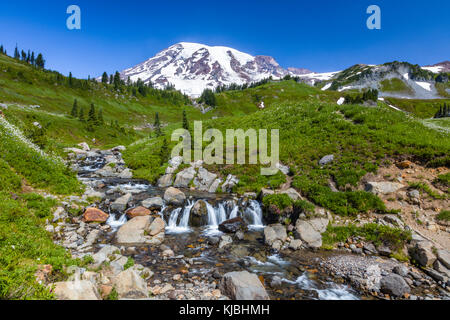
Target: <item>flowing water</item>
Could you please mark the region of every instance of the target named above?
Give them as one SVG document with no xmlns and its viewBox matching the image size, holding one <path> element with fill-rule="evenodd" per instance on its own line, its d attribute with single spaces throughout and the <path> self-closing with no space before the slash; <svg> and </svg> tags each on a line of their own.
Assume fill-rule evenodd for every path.
<svg viewBox="0 0 450 320">
<path fill-rule="evenodd" d="M 328 275 L 309 271 L 314 265 L 299 253 L 285 255 L 275 251 L 264 244 L 263 230 L 264 226 L 263 212 L 260 204 L 257 200 L 239 199 L 229 195 L 217 195 L 183 190 L 189 198 L 183 207 L 164 206 L 158 214 L 166 221 L 166 235 L 164 243 L 175 252 L 176 258 L 162 261 L 160 249 L 153 247 L 142 248 L 132 257 L 139 263 L 149 266 L 155 273 L 155 278 L 161 277 L 161 281 L 169 279 L 168 275 L 178 273 L 185 267 L 186 261 L 190 261 L 189 276 L 203 275 L 213 281 L 218 278 L 215 274 L 223 274 L 227 272 L 245 270 L 259 275 L 273 299 L 359 299 L 358 294 L 347 286 L 333 282 Z M 165 190 L 151 186 L 148 182 L 140 180 L 131 180 L 112 178 L 98 178 L 94 172 L 104 165 L 104 159 L 92 157 L 80 162 L 79 173 L 80 179 L 97 191 L 106 192 L 106 197 L 99 207 L 110 214 L 107 224 L 111 226 L 112 230 L 107 241 L 112 241 L 114 234 L 127 220 L 125 213 L 110 212 L 109 204 L 124 193 L 132 193 L 131 207 L 138 206 L 143 200 L 156 196 L 163 196 Z M 241 216 L 250 227 L 242 240 L 233 240 L 232 244 L 220 249 L 217 245 L 223 233 L 219 231 L 219 226 L 223 221 Z M 207 211 L 207 223 L 200 227 L 190 227 L 190 219 L 192 208 L 200 200 L 205 202 Z"/>
</svg>

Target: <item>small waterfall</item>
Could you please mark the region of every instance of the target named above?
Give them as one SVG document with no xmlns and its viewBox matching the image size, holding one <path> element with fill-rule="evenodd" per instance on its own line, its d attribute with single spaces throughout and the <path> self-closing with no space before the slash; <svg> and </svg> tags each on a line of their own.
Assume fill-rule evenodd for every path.
<svg viewBox="0 0 450 320">
<path fill-rule="evenodd" d="M 118 220 L 117 217 L 119 215 L 114 214 L 110 214 L 110 215 L 106 223 L 107 223 L 107 225 L 111 226 L 111 228 L 115 229 L 119 228 L 127 222 L 127 218 L 126 214 L 121 215 Z"/>
<path fill-rule="evenodd" d="M 190 212 L 195 203 L 194 201 L 189 201 L 187 205 L 183 208 L 178 208 L 173 210 L 170 215 L 166 230 L 170 233 L 177 233 L 190 232 L 189 223 Z M 182 215 L 180 219 L 179 218 L 181 211 Z M 166 208 L 163 208 L 162 212 Z"/>
<path fill-rule="evenodd" d="M 238 206 L 234 206 L 230 214 L 230 219 L 233 219 L 237 217 L 239 212 L 239 208 Z"/>
<path fill-rule="evenodd" d="M 262 220 L 262 210 L 260 205 L 258 201 L 254 200 L 250 200 L 250 203 L 245 212 L 250 221 L 250 225 L 251 227 L 260 228 L 264 227 Z"/>
</svg>

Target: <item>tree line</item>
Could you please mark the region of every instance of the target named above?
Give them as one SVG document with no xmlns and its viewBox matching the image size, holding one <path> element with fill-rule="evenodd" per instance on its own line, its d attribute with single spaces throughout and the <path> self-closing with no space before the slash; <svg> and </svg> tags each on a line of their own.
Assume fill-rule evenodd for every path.
<svg viewBox="0 0 450 320">
<path fill-rule="evenodd" d="M 439 110 L 437 112 L 434 117 L 435 119 L 440 118 L 450 117 L 450 106 L 444 103 L 444 104 L 440 106 Z"/>
<path fill-rule="evenodd" d="M 376 102 L 378 99 L 379 92 L 375 89 L 370 89 L 366 91 L 364 91 L 361 96 L 361 94 L 353 95 L 347 94 L 344 96 L 345 100 L 345 104 L 361 104 L 367 101 L 372 101 Z"/>
<path fill-rule="evenodd" d="M 27 52 L 23 50 L 19 50 L 19 49 L 16 44 L 16 46 L 14 52 L 13 58 L 20 61 L 30 64 L 35 67 L 37 67 L 43 69 L 45 68 L 45 59 L 44 59 L 42 54 L 40 52 L 36 55 L 34 51 L 32 51 L 28 50 Z M 0 54 L 7 55 L 8 55 L 6 50 L 3 45 L 0 45 Z"/>
</svg>

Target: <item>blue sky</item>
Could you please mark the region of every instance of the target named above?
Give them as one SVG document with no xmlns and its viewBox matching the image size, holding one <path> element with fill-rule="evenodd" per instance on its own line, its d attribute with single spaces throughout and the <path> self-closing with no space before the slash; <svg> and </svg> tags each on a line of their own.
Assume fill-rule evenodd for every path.
<svg viewBox="0 0 450 320">
<path fill-rule="evenodd" d="M 0 41 L 11 55 L 17 42 L 20 49 L 30 49 L 44 53 L 48 67 L 66 74 L 70 71 L 77 77 L 98 76 L 105 70 L 109 73 L 130 67 L 145 60 L 171 45 L 183 41 L 229 46 L 254 55 L 271 55 L 284 67 L 302 67 L 321 72 L 341 70 L 357 63 L 376 64 L 396 60 L 426 65 L 450 59 L 450 1 L 446 0 L 394 0 L 335 0 L 311 1 L 289 0 L 230 0 L 226 1 L 216 0 L 171 1 L 135 0 L 122 1 L 114 0 L 73 0 L 12 1 L 0 0 Z M 70 31 L 66 28 L 66 8 L 72 4 L 80 5 L 82 15 L 82 30 Z M 382 16 L 382 30 L 368 30 L 366 26 L 366 8 L 372 4 L 380 5 Z"/>
</svg>

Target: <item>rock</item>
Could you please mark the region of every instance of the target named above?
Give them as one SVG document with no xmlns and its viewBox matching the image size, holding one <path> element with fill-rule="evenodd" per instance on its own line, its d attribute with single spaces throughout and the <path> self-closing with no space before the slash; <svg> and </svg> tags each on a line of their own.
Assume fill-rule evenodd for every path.
<svg viewBox="0 0 450 320">
<path fill-rule="evenodd" d="M 86 142 L 83 142 L 77 145 L 84 151 L 90 151 L 90 147 L 89 146 Z"/>
<path fill-rule="evenodd" d="M 127 194 L 117 199 L 110 205 L 110 209 L 114 211 L 121 212 L 125 211 L 132 197 L 132 195 L 131 193 L 127 193 Z"/>
<path fill-rule="evenodd" d="M 449 250 L 445 250 L 441 249 L 439 250 L 437 250 L 437 256 L 439 260 L 446 268 L 450 269 L 450 252 Z"/>
<path fill-rule="evenodd" d="M 167 284 L 161 289 L 160 294 L 162 295 L 174 290 L 174 288 L 171 284 Z"/>
<path fill-rule="evenodd" d="M 409 293 L 410 292 L 410 288 L 404 279 L 400 276 L 396 274 L 389 274 L 381 279 L 380 286 L 381 284 L 381 292 L 388 294 L 393 296 L 400 297 L 404 296 L 405 293 Z"/>
<path fill-rule="evenodd" d="M 240 217 L 235 217 L 237 218 L 230 219 L 225 221 L 219 225 L 219 230 L 225 233 L 235 233 L 239 231 L 243 231 L 247 230 L 247 225 L 244 220 Z"/>
<path fill-rule="evenodd" d="M 433 265 L 434 270 L 435 270 L 444 275 L 448 278 L 450 278 L 450 270 L 443 265 L 439 260 L 436 260 Z"/>
<path fill-rule="evenodd" d="M 215 179 L 214 181 L 209 188 L 208 192 L 211 193 L 216 193 L 217 190 L 222 182 L 222 180 L 220 179 Z"/>
<path fill-rule="evenodd" d="M 271 246 L 278 240 L 282 242 L 285 242 L 287 237 L 286 229 L 283 225 L 279 224 L 274 224 L 276 225 L 271 225 L 264 228 L 264 233 L 265 243 Z"/>
<path fill-rule="evenodd" d="M 99 209 L 95 208 L 87 208 L 83 215 L 83 221 L 88 223 L 90 222 L 103 223 L 107 221 L 110 215 L 106 213 Z"/>
<path fill-rule="evenodd" d="M 127 217 L 130 219 L 132 219 L 138 216 L 146 216 L 152 214 L 150 213 L 152 212 L 144 207 L 141 206 L 127 210 Z"/>
<path fill-rule="evenodd" d="M 416 203 L 420 203 L 420 192 L 418 190 L 414 189 L 409 191 L 408 191 L 407 195 Z"/>
<path fill-rule="evenodd" d="M 429 268 L 425 268 L 424 270 L 427 275 L 428 275 L 436 281 L 438 282 L 442 282 L 446 283 L 448 281 L 448 277 L 441 273 L 433 269 Z"/>
<path fill-rule="evenodd" d="M 235 186 L 239 183 L 239 179 L 236 179 L 238 178 L 232 175 L 230 173 L 227 177 L 226 181 L 222 184 L 222 191 L 227 192 L 231 192 L 234 186 Z"/>
<path fill-rule="evenodd" d="M 284 175 L 288 175 L 290 172 L 290 167 L 284 165 L 278 162 L 279 163 L 276 163 L 275 167 L 281 171 Z"/>
<path fill-rule="evenodd" d="M 163 188 L 170 187 L 172 184 L 173 175 L 171 174 L 166 174 L 159 178 L 157 183 L 158 187 Z"/>
<path fill-rule="evenodd" d="M 162 254 L 163 257 L 173 257 L 175 256 L 175 252 L 174 254 L 173 250 L 169 249 L 167 249 L 163 251 Z"/>
<path fill-rule="evenodd" d="M 411 162 L 407 160 L 397 163 L 397 166 L 402 169 L 407 169 L 411 167 L 412 167 L 412 162 Z"/>
<path fill-rule="evenodd" d="M 319 165 L 326 165 L 334 161 L 334 155 L 328 155 L 324 156 L 321 160 L 320 158 Z"/>
<path fill-rule="evenodd" d="M 182 206 L 184 203 L 186 199 L 186 198 L 185 194 L 181 191 L 175 188 L 171 187 L 169 187 L 165 192 L 164 196 L 164 200 L 170 204 L 178 206 Z"/>
<path fill-rule="evenodd" d="M 143 201 L 142 202 L 142 206 L 151 210 L 160 209 L 163 207 L 163 199 L 160 197 L 155 197 L 147 199 Z"/>
<path fill-rule="evenodd" d="M 148 230 L 148 233 L 152 236 L 158 235 L 159 233 L 164 232 L 165 228 L 165 223 L 163 219 L 159 217 L 158 217 L 154 219 L 150 226 Z"/>
<path fill-rule="evenodd" d="M 259 197 L 261 200 L 265 198 L 263 197 L 267 197 L 266 196 L 275 194 L 276 193 L 272 190 L 264 188 L 262 188 L 260 193 L 259 196 Z"/>
<path fill-rule="evenodd" d="M 117 174 L 111 166 L 107 165 L 101 169 L 97 170 L 96 173 L 98 175 L 102 177 L 116 177 L 117 175 Z"/>
<path fill-rule="evenodd" d="M 298 250 L 300 249 L 302 245 L 302 241 L 298 239 L 293 239 L 295 240 L 291 240 L 289 244 L 289 248 L 293 250 Z"/>
<path fill-rule="evenodd" d="M 300 194 L 294 189 L 293 188 L 289 188 L 289 189 L 281 191 L 280 194 L 286 194 L 294 201 L 301 200 L 302 198 Z"/>
<path fill-rule="evenodd" d="M 364 252 L 370 254 L 374 255 L 378 254 L 378 253 L 375 247 L 372 243 L 368 243 L 364 244 L 363 248 Z"/>
<path fill-rule="evenodd" d="M 116 235 L 116 239 L 119 244 L 130 244 L 128 245 L 137 244 L 150 243 L 151 237 L 147 236 L 150 226 L 154 219 L 150 216 L 139 216 L 141 217 L 136 217 L 132 219 L 123 225 L 118 231 Z"/>
<path fill-rule="evenodd" d="M 122 152 L 126 150 L 126 147 L 121 145 L 120 145 L 118 146 L 117 146 L 111 149 L 111 151 L 116 152 Z"/>
<path fill-rule="evenodd" d="M 397 265 L 399 266 L 395 266 L 392 271 L 393 271 L 393 273 L 400 275 L 402 277 L 406 277 L 408 275 L 409 271 L 407 267 L 402 265 Z"/>
<path fill-rule="evenodd" d="M 382 244 L 377 247 L 377 249 L 378 253 L 382 256 L 390 257 L 388 256 L 390 256 L 392 252 L 390 248 L 387 246 L 383 244 Z"/>
<path fill-rule="evenodd" d="M 54 233 L 55 231 L 55 229 L 53 225 L 47 225 L 45 228 L 46 231 L 50 233 Z"/>
<path fill-rule="evenodd" d="M 177 156 L 175 157 L 170 160 L 169 161 L 169 165 L 176 170 L 183 162 L 183 157 L 179 156 Z"/>
<path fill-rule="evenodd" d="M 54 217 L 52 221 L 55 222 L 65 219 L 67 216 L 67 214 L 64 208 L 63 207 L 59 207 L 54 211 L 53 216 Z"/>
<path fill-rule="evenodd" d="M 208 224 L 208 213 L 206 203 L 202 200 L 200 200 L 195 203 L 196 204 L 192 207 L 189 219 L 189 225 L 193 227 L 200 227 Z"/>
<path fill-rule="evenodd" d="M 114 279 L 113 284 L 118 294 L 119 298 L 124 299 L 139 299 L 148 298 L 148 290 L 146 282 L 136 271 L 130 268 L 118 274 Z"/>
<path fill-rule="evenodd" d="M 176 176 L 175 182 L 174 183 L 174 187 L 179 188 L 188 188 L 191 182 L 194 178 L 196 173 L 196 170 L 192 167 L 191 167 L 179 172 Z"/>
<path fill-rule="evenodd" d="M 366 191 L 370 192 L 374 194 L 387 194 L 394 193 L 401 189 L 405 187 L 404 185 L 399 183 L 393 182 L 367 182 L 366 187 Z"/>
<path fill-rule="evenodd" d="M 119 248 L 116 247 L 111 245 L 105 245 L 101 250 L 91 256 L 94 260 L 93 267 L 97 267 L 101 265 L 101 264 L 106 261 L 110 261 L 108 257 L 116 253 L 120 252 Z"/>
<path fill-rule="evenodd" d="M 399 217 L 395 215 L 390 214 L 388 215 L 383 216 L 383 220 L 394 226 L 392 227 L 398 227 L 404 230 L 405 226 L 403 222 Z"/>
<path fill-rule="evenodd" d="M 121 179 L 132 179 L 133 175 L 132 171 L 128 168 L 124 170 L 117 176 Z"/>
<path fill-rule="evenodd" d="M 231 237 L 227 235 L 223 235 L 222 237 L 221 235 L 221 239 L 219 244 L 219 248 L 222 248 L 232 243 L 233 241 Z"/>
<path fill-rule="evenodd" d="M 258 277 L 254 274 L 250 273 L 246 271 L 240 272 L 232 272 L 225 274 L 222 280 L 220 285 L 221 292 L 229 297 L 234 300 L 269 300 L 269 297 L 264 287 Z"/>
<path fill-rule="evenodd" d="M 427 241 L 419 241 L 421 242 L 417 242 L 414 246 L 409 249 L 409 253 L 412 258 L 420 265 L 424 267 L 427 267 L 432 266 L 436 259 L 435 255 L 433 253 L 433 246 L 431 242 Z"/>
<path fill-rule="evenodd" d="M 213 183 L 217 177 L 217 175 L 212 173 L 207 170 L 203 168 L 199 168 L 197 176 L 194 180 L 194 184 L 196 188 L 200 191 L 209 191 L 210 188 Z"/>
<path fill-rule="evenodd" d="M 53 285 L 54 287 L 52 291 L 55 295 L 58 300 L 100 300 L 100 297 L 97 291 L 97 289 L 92 282 L 85 280 L 80 280 L 76 281 L 58 282 Z"/>
<path fill-rule="evenodd" d="M 310 220 L 300 220 L 302 219 L 297 220 L 295 228 L 296 231 L 301 240 L 303 240 L 309 247 L 314 248 L 320 248 L 322 245 L 322 238 L 321 234 L 326 231 L 328 224 L 328 219 L 322 218 L 318 218 Z"/>
</svg>

